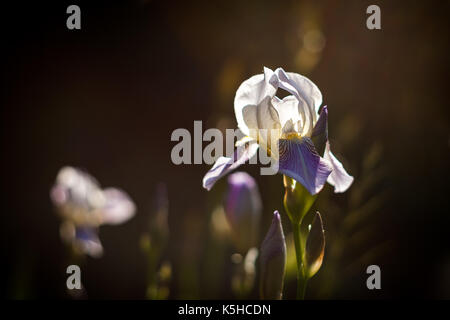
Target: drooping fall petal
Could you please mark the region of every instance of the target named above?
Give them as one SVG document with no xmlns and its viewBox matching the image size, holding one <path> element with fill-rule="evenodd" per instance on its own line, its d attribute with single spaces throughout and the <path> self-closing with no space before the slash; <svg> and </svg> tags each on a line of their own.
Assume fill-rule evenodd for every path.
<svg viewBox="0 0 450 320">
<path fill-rule="evenodd" d="M 222 177 L 228 173 L 232 171 L 244 163 L 255 155 L 258 149 L 258 144 L 254 142 L 250 142 L 244 146 L 237 148 L 233 156 L 233 158 L 229 157 L 221 157 L 217 160 L 213 166 L 205 175 L 203 179 L 203 187 L 209 191 L 217 181 Z"/>
<path fill-rule="evenodd" d="M 321 190 L 332 170 L 328 162 L 319 156 L 315 149 L 311 139 L 305 137 L 305 138 L 293 140 L 281 139 L 279 141 L 279 172 L 292 178 L 299 182 L 313 195 L 317 193 Z"/>
</svg>

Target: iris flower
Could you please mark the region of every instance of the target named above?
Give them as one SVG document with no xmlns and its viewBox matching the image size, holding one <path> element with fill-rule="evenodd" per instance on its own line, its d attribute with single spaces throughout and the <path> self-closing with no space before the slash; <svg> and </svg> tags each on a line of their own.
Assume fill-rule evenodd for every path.
<svg viewBox="0 0 450 320">
<path fill-rule="evenodd" d="M 203 178 L 203 187 L 210 190 L 217 180 L 256 155 L 258 148 L 262 147 L 271 158 L 272 163 L 278 168 L 278 172 L 290 177 L 303 185 L 311 195 L 317 194 L 327 182 L 334 186 L 335 193 L 346 191 L 353 181 L 353 177 L 348 174 L 343 166 L 331 152 L 328 137 L 328 110 L 325 105 L 320 109 L 322 102 L 322 94 L 316 85 L 306 77 L 295 73 L 287 73 L 281 67 L 273 71 L 268 68 L 264 68 L 264 73 L 256 75 L 243 82 L 237 90 L 234 102 L 234 109 L 238 127 L 245 137 L 236 143 L 237 149 L 233 157 L 220 157 Z M 278 89 L 284 90 L 291 94 L 281 99 L 276 96 Z"/>
<path fill-rule="evenodd" d="M 98 236 L 98 229 L 100 225 L 106 224 L 110 224 L 114 225 L 123 223 L 133 217 L 135 212 L 135 205 L 126 193 L 116 188 L 111 188 L 101 189 L 97 181 L 90 175 L 78 169 L 71 167 L 64 167 L 59 172 L 55 183 L 51 190 L 50 195 L 52 201 L 63 220 L 60 230 L 63 240 L 71 244 L 76 251 L 95 257 L 100 257 L 104 251 Z"/>
</svg>

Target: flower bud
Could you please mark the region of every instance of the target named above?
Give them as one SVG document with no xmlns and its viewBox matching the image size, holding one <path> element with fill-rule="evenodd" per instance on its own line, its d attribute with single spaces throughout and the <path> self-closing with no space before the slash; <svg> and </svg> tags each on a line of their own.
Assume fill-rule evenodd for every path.
<svg viewBox="0 0 450 320">
<path fill-rule="evenodd" d="M 311 195 L 307 189 L 300 183 L 297 182 L 293 179 L 285 175 L 284 174 L 283 179 L 285 188 L 284 205 L 287 213 L 290 219 L 292 224 L 298 225 L 309 210 L 316 199 L 317 195 Z"/>
<path fill-rule="evenodd" d="M 322 220 L 320 213 L 316 211 L 316 214 L 310 226 L 310 231 L 306 242 L 305 257 L 305 273 L 308 279 L 314 276 L 320 268 L 323 260 L 324 255 L 325 243 L 325 238 Z"/>
<path fill-rule="evenodd" d="M 260 294 L 262 299 L 281 299 L 282 295 L 285 271 L 286 261 L 287 257 L 285 239 L 279 213 L 275 211 L 271 226 L 261 246 L 260 264 L 261 266 L 260 289 Z"/>
<path fill-rule="evenodd" d="M 224 207 L 227 219 L 231 227 L 232 231 L 233 240 L 237 249 L 241 254 L 245 255 L 249 249 L 256 246 L 258 242 L 259 228 L 262 206 L 261 199 L 256 182 L 251 176 L 244 172 L 237 172 L 229 176 L 228 181 L 228 191 L 226 195 Z"/>
</svg>

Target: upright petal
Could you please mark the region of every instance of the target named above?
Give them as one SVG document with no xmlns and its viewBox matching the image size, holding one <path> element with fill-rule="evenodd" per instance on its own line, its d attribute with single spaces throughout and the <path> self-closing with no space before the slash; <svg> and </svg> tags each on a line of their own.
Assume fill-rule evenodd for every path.
<svg viewBox="0 0 450 320">
<path fill-rule="evenodd" d="M 280 124 L 283 129 L 290 120 L 292 124 L 300 121 L 302 127 L 304 122 L 304 117 L 300 114 L 298 106 L 299 102 L 294 96 L 290 95 L 280 99 L 276 96 L 272 99 L 272 103 L 278 114 Z"/>
<path fill-rule="evenodd" d="M 317 193 L 321 190 L 332 170 L 328 162 L 318 155 L 310 138 L 305 137 L 305 138 L 293 140 L 281 139 L 279 141 L 279 172 L 288 176 L 294 179 L 300 183 L 313 195 Z"/>
<path fill-rule="evenodd" d="M 263 74 L 256 75 L 243 82 L 237 90 L 234 102 L 235 115 L 237 120 L 239 129 L 246 135 L 250 135 L 250 129 L 258 129 L 258 117 L 260 117 L 258 107 L 264 99 L 269 98 L 269 100 L 275 95 L 278 88 L 277 83 L 273 81 L 274 77 L 273 71 L 265 67 L 265 73 Z M 271 104 L 266 103 L 263 112 L 271 112 L 270 108 Z"/>
<path fill-rule="evenodd" d="M 244 146 L 238 147 L 235 151 L 233 158 L 227 157 L 221 157 L 217 160 L 213 166 L 205 175 L 203 179 L 203 187 L 209 191 L 218 180 L 225 175 L 238 167 L 243 164 L 248 160 L 252 158 L 256 153 L 259 147 L 256 142 L 252 141 Z"/>
<path fill-rule="evenodd" d="M 136 206 L 128 195 L 124 192 L 118 189 L 114 188 L 108 188 L 103 190 L 103 194 L 105 199 L 105 203 L 101 211 L 103 221 L 102 222 L 106 224 L 120 224 L 128 220 L 134 216 L 136 210 Z"/>
<path fill-rule="evenodd" d="M 322 95 L 319 89 L 311 80 L 306 77 L 299 74 L 290 72 L 286 73 L 282 68 L 278 68 L 275 72 L 278 76 L 280 80 L 280 88 L 282 82 L 284 85 L 289 84 L 289 88 L 294 88 L 297 93 L 306 101 L 308 105 L 313 107 L 316 114 L 318 114 L 319 109 L 322 102 Z M 289 91 L 293 89 L 284 89 Z M 292 91 L 291 94 L 295 94 Z"/>
<path fill-rule="evenodd" d="M 312 133 L 313 126 L 317 118 L 319 108 L 322 102 L 322 94 L 315 84 L 307 78 L 301 75 L 294 73 L 286 73 L 282 68 L 278 68 L 275 72 L 279 79 L 279 87 L 287 91 L 296 97 L 299 101 L 298 107 L 299 109 L 299 113 L 303 115 L 304 119 L 302 126 L 302 130 L 301 134 L 304 136 L 308 136 Z"/>
<path fill-rule="evenodd" d="M 327 182 L 334 186 L 335 193 L 340 193 L 344 192 L 349 188 L 352 183 L 354 179 L 352 176 L 347 173 L 342 164 L 330 151 L 330 145 L 327 141 L 324 156 L 324 158 L 328 160 L 332 167 L 332 171 L 327 180 Z"/>
</svg>

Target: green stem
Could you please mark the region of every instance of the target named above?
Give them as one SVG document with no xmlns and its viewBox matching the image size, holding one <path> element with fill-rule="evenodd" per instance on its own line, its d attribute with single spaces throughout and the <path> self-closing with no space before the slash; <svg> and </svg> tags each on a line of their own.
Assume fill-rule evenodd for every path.
<svg viewBox="0 0 450 320">
<path fill-rule="evenodd" d="M 297 269 L 297 300 L 304 300 L 307 283 L 308 280 L 305 275 L 303 265 L 304 267 L 303 258 L 303 250 L 300 237 L 300 232 L 301 220 L 298 224 L 294 223 L 292 224 L 294 241 L 296 253 Z"/>
</svg>

